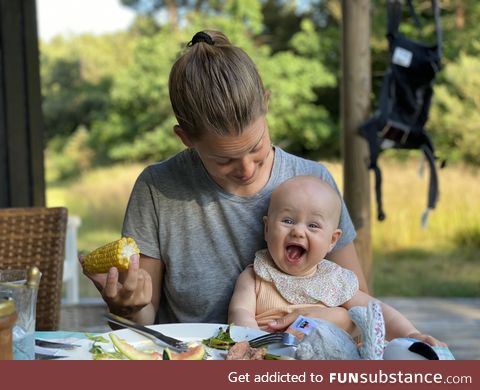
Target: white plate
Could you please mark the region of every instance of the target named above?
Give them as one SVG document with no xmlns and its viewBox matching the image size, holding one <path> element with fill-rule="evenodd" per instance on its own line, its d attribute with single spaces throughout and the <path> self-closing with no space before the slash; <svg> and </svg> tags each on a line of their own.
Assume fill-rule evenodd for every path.
<svg viewBox="0 0 480 390">
<path fill-rule="evenodd" d="M 164 333 L 164 334 L 187 342 L 198 341 L 217 335 L 220 328 L 226 329 L 227 325 L 223 324 L 189 323 L 153 325 L 148 327 Z M 108 334 L 113 333 L 130 344 L 141 350 L 154 350 L 163 351 L 164 344 L 154 342 L 150 339 L 131 330 L 127 329 L 123 329 L 103 334 L 101 335 L 110 342 L 98 344 L 107 352 L 113 352 L 114 348 Z M 65 360 L 92 360 L 92 355 L 89 351 L 93 343 L 91 340 L 86 339 L 76 343 L 81 346 L 71 351 L 62 351 L 62 355 L 66 355 Z M 237 341 L 249 340 L 267 333 L 261 330 L 235 326 L 231 326 L 230 330 L 230 334 L 233 340 Z M 294 350 L 288 347 L 278 348 L 271 346 L 268 350 L 271 354 L 293 356 Z M 210 359 L 217 360 L 225 359 L 226 351 L 219 350 L 210 348 L 206 348 Z"/>
</svg>

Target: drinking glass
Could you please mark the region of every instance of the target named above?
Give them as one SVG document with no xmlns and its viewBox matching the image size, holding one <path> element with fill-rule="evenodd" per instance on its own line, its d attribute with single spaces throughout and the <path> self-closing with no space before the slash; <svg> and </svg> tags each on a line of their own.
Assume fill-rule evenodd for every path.
<svg viewBox="0 0 480 390">
<path fill-rule="evenodd" d="M 35 345 L 34 336 L 35 328 L 36 306 L 39 281 L 41 274 L 35 266 L 27 270 L 0 270 L 0 298 L 5 297 L 11 297 L 15 302 L 17 313 L 17 320 L 13 328 L 13 349 L 14 359 L 19 360 L 34 360 L 35 356 Z"/>
</svg>

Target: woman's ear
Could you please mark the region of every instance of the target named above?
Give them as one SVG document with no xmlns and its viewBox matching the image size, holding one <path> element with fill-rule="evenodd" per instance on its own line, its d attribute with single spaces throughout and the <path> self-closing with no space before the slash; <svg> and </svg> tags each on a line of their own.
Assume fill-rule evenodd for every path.
<svg viewBox="0 0 480 390">
<path fill-rule="evenodd" d="M 264 227 L 264 238 L 266 241 L 268 230 L 268 217 L 266 216 L 263 217 Z"/>
<path fill-rule="evenodd" d="M 188 136 L 185 132 L 179 125 L 175 125 L 173 129 L 175 133 L 180 139 L 184 145 L 188 148 L 192 147 L 194 145 L 193 144 Z"/>
<path fill-rule="evenodd" d="M 271 91 L 269 90 L 265 90 L 264 95 L 264 99 L 267 110 L 268 110 L 269 102 L 271 94 Z"/>
</svg>

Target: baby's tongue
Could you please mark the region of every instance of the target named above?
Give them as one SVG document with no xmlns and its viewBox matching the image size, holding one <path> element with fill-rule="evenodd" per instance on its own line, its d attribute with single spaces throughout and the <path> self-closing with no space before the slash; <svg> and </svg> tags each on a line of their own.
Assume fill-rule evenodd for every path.
<svg viewBox="0 0 480 390">
<path fill-rule="evenodd" d="M 291 245 L 287 247 L 287 253 L 289 258 L 295 260 L 299 258 L 300 258 L 303 253 L 303 248 L 293 245 Z"/>
</svg>

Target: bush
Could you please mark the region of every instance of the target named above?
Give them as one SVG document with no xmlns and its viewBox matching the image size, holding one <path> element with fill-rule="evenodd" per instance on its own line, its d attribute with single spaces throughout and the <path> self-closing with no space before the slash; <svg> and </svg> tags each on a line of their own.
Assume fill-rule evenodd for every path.
<svg viewBox="0 0 480 390">
<path fill-rule="evenodd" d="M 67 180 L 75 177 L 89 170 L 92 166 L 95 153 L 88 145 L 88 140 L 89 136 L 87 131 L 84 127 L 80 127 L 69 138 L 61 137 L 57 137 L 49 143 L 46 152 L 46 162 L 47 182 L 53 182 Z"/>
</svg>

